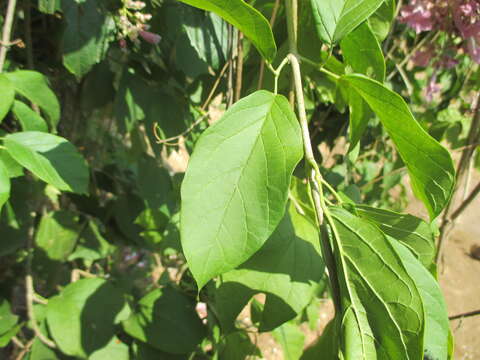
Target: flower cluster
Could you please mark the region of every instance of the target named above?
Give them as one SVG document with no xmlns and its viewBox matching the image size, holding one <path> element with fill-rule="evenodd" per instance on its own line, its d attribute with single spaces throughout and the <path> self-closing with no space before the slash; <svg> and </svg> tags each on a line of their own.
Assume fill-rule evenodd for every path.
<svg viewBox="0 0 480 360">
<path fill-rule="evenodd" d="M 480 0 L 411 0 L 408 4 L 402 7 L 400 15 L 400 21 L 405 23 L 412 28 L 418 33 L 425 31 L 442 31 L 450 35 L 452 39 L 460 36 L 463 40 L 461 47 L 475 62 L 480 64 Z M 431 44 L 429 44 L 415 54 L 413 61 L 420 66 L 425 66 L 429 64 L 431 59 L 435 58 L 439 61 L 434 65 L 445 67 L 453 67 L 456 63 L 453 58 L 445 53 L 452 53 L 453 41 L 450 47 L 442 47 L 442 53 Z"/>
<path fill-rule="evenodd" d="M 158 44 L 162 38 L 157 34 L 148 31 L 150 26 L 146 23 L 151 20 L 152 15 L 147 13 L 142 12 L 146 5 L 144 1 L 123 0 L 123 6 L 119 11 L 119 15 L 117 19 L 117 26 L 119 30 L 118 35 L 120 46 L 125 49 L 127 47 L 127 43 L 126 39 L 129 39 L 135 43 L 139 43 L 139 37 L 151 44 Z"/>
</svg>

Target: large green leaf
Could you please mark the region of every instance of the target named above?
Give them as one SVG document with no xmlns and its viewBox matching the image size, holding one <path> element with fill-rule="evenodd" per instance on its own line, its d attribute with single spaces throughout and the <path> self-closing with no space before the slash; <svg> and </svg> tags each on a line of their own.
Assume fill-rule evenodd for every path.
<svg viewBox="0 0 480 360">
<path fill-rule="evenodd" d="M 339 351 L 345 360 L 356 359 L 391 359 L 393 353 L 399 359 L 423 359 L 424 309 L 420 294 L 416 286 L 390 241 L 377 227 L 366 220 L 359 218 L 340 208 L 330 208 L 334 223 L 328 225 L 330 237 L 322 241 L 331 241 L 335 254 L 335 275 L 332 279 L 337 312 L 336 332 L 339 343 Z"/>
<path fill-rule="evenodd" d="M 89 178 L 89 172 L 85 161 L 81 155 L 73 145 L 65 139 L 51 134 L 41 132 L 29 131 L 10 134 L 5 137 L 4 144 L 10 156 L 27 169 L 44 181 L 54 186 L 60 190 L 78 193 L 87 193 Z"/>
<path fill-rule="evenodd" d="M 347 35 L 359 25 L 370 17 L 380 6 L 385 0 L 310 0 L 315 18 L 318 34 L 323 41 L 329 44 L 335 44 Z"/>
<path fill-rule="evenodd" d="M 401 157 L 408 169 L 410 176 L 412 187 L 416 196 L 424 203 L 432 219 L 437 217 L 450 200 L 455 182 L 455 172 L 453 162 L 448 151 L 443 147 L 424 130 L 416 120 L 402 97 L 379 83 L 362 75 L 347 75 L 340 78 L 345 82 L 357 92 L 358 92 L 380 119 L 385 128 L 395 144 Z"/>
<path fill-rule="evenodd" d="M 212 11 L 243 32 L 247 38 L 249 38 L 259 51 L 264 58 L 268 61 L 272 61 L 276 52 L 276 44 L 268 21 L 262 14 L 243 0 L 179 0 L 185 3 L 207 11 Z"/>
<path fill-rule="evenodd" d="M 415 256 L 427 269 L 431 269 L 434 261 L 436 252 L 435 241 L 435 231 L 431 225 L 419 218 L 408 214 L 400 214 L 387 210 L 374 208 L 367 206 L 361 206 L 357 205 L 356 210 L 359 216 L 367 219 L 373 222 L 386 234 L 399 241 L 411 251 Z"/>
<path fill-rule="evenodd" d="M 222 118 L 205 132 L 198 141 L 193 153 L 182 187 L 181 235 L 183 249 L 190 268 L 199 286 L 202 287 L 213 277 L 233 269 L 251 257 L 265 242 L 276 228 L 284 214 L 292 172 L 302 157 L 302 142 L 300 128 L 295 116 L 286 98 L 266 91 L 259 91 L 238 102 L 226 112 Z"/>
<path fill-rule="evenodd" d="M 394 239 L 391 239 L 392 243 L 398 254 L 399 254 L 404 265 L 410 275 L 414 280 L 422 298 L 425 310 L 425 323 L 424 346 L 424 359 L 441 360 L 448 360 L 450 330 L 447 309 L 440 287 L 433 276 L 429 273 L 407 248 Z"/>
<path fill-rule="evenodd" d="M 45 77 L 40 73 L 34 71 L 24 70 L 18 70 L 13 72 L 4 74 L 12 83 L 17 93 L 23 96 L 35 104 L 39 106 L 41 110 L 45 113 L 53 130 L 55 129 L 60 118 L 60 105 L 54 93 L 50 88 Z"/>
<path fill-rule="evenodd" d="M 115 333 L 115 324 L 119 322 L 125 313 L 125 301 L 121 292 L 109 282 L 98 278 L 80 280 L 70 284 L 57 296 L 50 299 L 48 303 L 47 314 L 48 327 L 53 338 L 62 352 L 68 355 L 85 358 L 96 351 L 105 347 L 112 339 Z"/>
<path fill-rule="evenodd" d="M 1 158 L 0 159 L 0 215 L 3 205 L 5 204 L 8 199 L 10 195 L 10 187 L 11 187 L 9 174 L 7 169 L 4 164 Z"/>
<path fill-rule="evenodd" d="M 0 123 L 2 121 L 9 111 L 12 104 L 14 100 L 15 92 L 14 86 L 8 78 L 4 75 L 0 73 L 0 92 L 2 95 L 2 99 L 0 102 Z"/>
<path fill-rule="evenodd" d="M 67 24 L 63 38 L 63 62 L 66 68 L 79 79 L 89 72 L 92 67 L 103 59 L 108 49 L 109 43 L 113 38 L 115 27 L 113 18 L 106 12 L 101 9 L 102 2 L 95 0 L 62 0 L 62 7 Z"/>
<path fill-rule="evenodd" d="M 174 354 L 183 354 L 192 352 L 205 336 L 206 332 L 204 327 L 195 310 L 195 304 L 190 298 L 170 287 L 166 287 L 168 288 L 155 290 L 149 293 L 140 300 L 138 304 L 138 311 L 133 314 L 130 318 L 123 322 L 123 326 L 126 332 L 133 337 L 141 341 L 146 343 L 159 350 Z"/>
<path fill-rule="evenodd" d="M 48 258 L 55 260 L 64 262 L 73 251 L 77 242 L 81 230 L 81 226 L 78 222 L 78 216 L 72 212 L 66 211 L 58 211 L 49 213 L 42 217 L 35 239 L 37 247 L 43 251 Z"/>
<path fill-rule="evenodd" d="M 248 301 L 255 293 L 261 292 L 266 294 L 266 301 L 259 327 L 260 331 L 268 331 L 295 317 L 307 306 L 315 292 L 319 282 L 324 272 L 324 267 L 320 252 L 318 229 L 303 216 L 298 214 L 294 206 L 290 205 L 288 210 L 280 224 L 265 245 L 250 259 L 237 269 L 224 274 L 215 295 L 216 305 L 219 311 L 219 318 L 223 331 L 227 332 L 234 330 L 234 321 Z"/>
<path fill-rule="evenodd" d="M 20 101 L 15 100 L 12 111 L 20 123 L 24 131 L 35 131 L 48 132 L 48 127 L 44 119 L 26 104 Z"/>
</svg>

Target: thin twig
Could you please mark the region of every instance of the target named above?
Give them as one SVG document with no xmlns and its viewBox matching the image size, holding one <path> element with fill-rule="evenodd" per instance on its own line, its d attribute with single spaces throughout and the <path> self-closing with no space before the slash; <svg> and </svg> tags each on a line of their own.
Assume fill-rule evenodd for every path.
<svg viewBox="0 0 480 360">
<path fill-rule="evenodd" d="M 27 239 L 27 247 L 26 270 L 25 281 L 26 301 L 28 318 L 30 319 L 31 326 L 34 333 L 37 338 L 43 343 L 47 346 L 51 348 L 56 348 L 55 343 L 43 335 L 37 324 L 36 318 L 33 306 L 34 291 L 33 278 L 31 269 L 32 263 L 33 240 L 34 234 L 34 229 L 33 225 L 29 228 L 29 233 Z"/>
<path fill-rule="evenodd" d="M 202 122 L 209 117 L 208 114 L 204 114 L 193 123 L 190 127 L 180 134 L 166 139 L 162 139 L 158 133 L 157 129 L 158 125 L 157 123 L 154 124 L 153 129 L 154 136 L 156 139 L 157 144 L 171 145 L 171 142 L 179 139 L 187 135 L 197 126 Z"/>
<path fill-rule="evenodd" d="M 243 72 L 243 62 L 244 58 L 243 49 L 243 33 L 240 31 L 238 31 L 237 48 L 237 53 L 236 76 L 236 86 L 235 90 L 234 101 L 237 102 L 241 97 L 242 88 Z"/>
<path fill-rule="evenodd" d="M 5 44 L 9 44 L 10 40 L 13 22 L 15 11 L 16 4 L 16 0 L 9 0 L 3 28 L 2 35 L 2 42 L 0 46 L 0 73 L 3 72 L 3 67 L 6 59 L 6 55 L 8 51 L 9 46 Z"/>
<path fill-rule="evenodd" d="M 15 359 L 16 360 L 22 360 L 26 354 L 30 351 L 31 347 L 32 346 L 35 339 L 36 338 L 33 338 L 26 344 L 22 350 Z"/>
<path fill-rule="evenodd" d="M 223 76 L 228 68 L 231 61 L 232 60 L 228 60 L 225 64 L 223 68 L 222 68 L 213 85 L 206 100 L 205 101 L 202 105 L 201 108 L 202 111 L 206 111 L 207 106 L 208 106 L 212 99 L 214 95 L 216 90 L 218 87 Z"/>
<path fill-rule="evenodd" d="M 449 320 L 454 320 L 466 318 L 475 316 L 480 315 L 480 310 L 475 310 L 477 311 L 473 311 L 456 315 L 452 316 L 449 317 Z"/>
<path fill-rule="evenodd" d="M 480 94 L 477 96 L 475 110 L 467 139 L 467 146 L 463 149 L 461 158 L 457 166 L 456 179 L 456 186 L 451 200 L 445 208 L 440 229 L 440 234 L 437 247 L 438 249 L 436 256 L 436 262 L 438 263 L 439 259 L 443 259 L 443 254 L 445 243 L 448 238 L 448 236 L 454 226 L 454 221 L 452 218 L 452 210 L 454 201 L 457 197 L 459 187 L 464 182 L 464 178 L 472 157 L 476 149 L 476 147 L 472 144 L 477 144 L 480 136 Z M 457 213 L 458 209 L 454 212 Z M 460 212 L 457 217 L 462 213 Z"/>
<path fill-rule="evenodd" d="M 258 83 L 257 88 L 259 91 L 263 86 L 265 68 L 265 62 L 262 58 L 260 66 Z M 276 20 L 278 11 L 280 4 L 280 0 L 276 0 L 273 8 L 272 13 L 270 20 L 270 27 L 273 28 Z"/>
<path fill-rule="evenodd" d="M 462 203 L 452 214 L 450 218 L 450 221 L 455 221 L 476 198 L 480 193 L 480 183 L 479 183 Z"/>
</svg>

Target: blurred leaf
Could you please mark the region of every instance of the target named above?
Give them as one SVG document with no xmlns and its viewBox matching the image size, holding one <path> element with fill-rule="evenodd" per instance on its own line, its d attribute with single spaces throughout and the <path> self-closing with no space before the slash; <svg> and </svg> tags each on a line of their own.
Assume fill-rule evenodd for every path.
<svg viewBox="0 0 480 360">
<path fill-rule="evenodd" d="M 38 7 L 39 11 L 48 14 L 53 14 L 57 11 L 61 11 L 61 0 L 38 0 Z"/>
<path fill-rule="evenodd" d="M 305 335 L 297 325 L 293 323 L 285 323 L 280 327 L 274 330 L 272 334 L 277 343 L 281 345 L 283 352 L 283 360 L 298 360 L 302 354 L 305 340 Z"/>
<path fill-rule="evenodd" d="M 89 178 L 89 172 L 85 161 L 81 155 L 73 145 L 65 139 L 51 134 L 33 131 L 21 132 L 7 135 L 4 140 L 5 146 L 9 154 L 19 163 L 41 179 L 46 182 L 54 186 L 60 190 L 78 193 L 87 193 Z"/>
<path fill-rule="evenodd" d="M 379 42 L 381 42 L 386 39 L 390 31 L 391 26 L 396 14 L 396 4 L 395 0 L 385 0 L 379 8 L 372 15 L 368 20 L 370 26 L 372 30 Z"/>
<path fill-rule="evenodd" d="M 33 131 L 48 132 L 48 127 L 44 119 L 27 105 L 22 102 L 18 101 L 14 101 L 13 109 L 12 110 L 15 116 L 21 124 L 23 131 Z"/>
<path fill-rule="evenodd" d="M 11 189 L 10 179 L 8 171 L 3 162 L 1 158 L 0 159 L 0 214 L 3 206 L 8 199 L 10 195 L 10 187 Z"/>
<path fill-rule="evenodd" d="M 115 24 L 112 17 L 102 9 L 102 3 L 95 0 L 63 0 L 62 3 L 63 14 L 67 23 L 63 38 L 63 62 L 66 68 L 79 80 L 90 71 L 92 67 L 103 59 L 108 49 L 109 43 L 113 38 L 115 28 Z"/>
<path fill-rule="evenodd" d="M 18 70 L 13 72 L 4 74 L 11 82 L 15 89 L 15 91 L 29 100 L 33 103 L 39 106 L 42 111 L 46 114 L 54 133 L 60 118 L 60 105 L 55 94 L 48 85 L 47 80 L 41 73 L 27 70 Z"/>
<path fill-rule="evenodd" d="M 77 259 L 82 259 L 90 261 L 94 261 L 106 257 L 112 249 L 112 247 L 100 232 L 98 224 L 94 220 L 89 220 L 87 225 L 79 232 L 78 242 L 74 251 L 69 255 L 68 260 L 71 261 Z"/>
<path fill-rule="evenodd" d="M 19 177 L 24 175 L 23 168 L 19 163 L 12 158 L 6 150 L 2 149 L 0 149 L 0 160 L 5 168 L 7 172 L 9 177 L 12 178 Z"/>
<path fill-rule="evenodd" d="M 13 85 L 9 79 L 4 75 L 0 73 L 0 92 L 2 95 L 2 100 L 0 103 L 0 124 L 10 110 L 14 100 L 15 93 L 15 89 Z"/>
<path fill-rule="evenodd" d="M 35 239 L 36 246 L 44 251 L 49 259 L 65 262 L 74 249 L 81 229 L 81 227 L 78 223 L 78 216 L 72 212 L 66 211 L 58 211 L 54 212 L 51 212 L 42 217 Z"/>
<path fill-rule="evenodd" d="M 6 333 L 16 325 L 18 321 L 19 317 L 15 315 L 11 312 L 11 308 L 9 303 L 6 299 L 0 298 L 0 336 Z"/>
<path fill-rule="evenodd" d="M 262 357 L 260 351 L 256 345 L 252 343 L 247 333 L 239 331 L 225 336 L 222 342 L 218 347 L 218 360 L 243 360 L 248 359 L 252 357 Z"/>
<path fill-rule="evenodd" d="M 107 359 L 116 360 L 130 360 L 129 351 L 129 347 L 124 343 L 120 341 L 117 337 L 113 337 L 111 341 L 104 347 L 94 352 L 88 359 L 91 360 L 109 360 Z"/>
</svg>

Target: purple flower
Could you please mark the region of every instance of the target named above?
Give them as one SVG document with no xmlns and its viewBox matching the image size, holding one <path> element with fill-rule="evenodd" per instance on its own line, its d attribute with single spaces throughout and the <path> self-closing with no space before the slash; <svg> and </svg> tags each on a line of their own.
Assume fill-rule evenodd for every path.
<svg viewBox="0 0 480 360">
<path fill-rule="evenodd" d="M 157 34 L 145 30 L 141 30 L 140 29 L 139 34 L 143 39 L 149 43 L 153 44 L 157 44 L 160 42 L 161 38 L 161 36 Z"/>
<path fill-rule="evenodd" d="M 412 28 L 418 33 L 424 31 L 428 31 L 433 29 L 434 23 L 431 9 L 433 6 L 430 2 L 426 1 L 418 0 L 413 0 L 410 5 L 405 5 L 402 9 L 400 13 L 400 21 L 406 24 Z"/>
<path fill-rule="evenodd" d="M 428 83 L 427 87 L 425 90 L 425 96 L 428 103 L 432 102 L 435 95 L 437 95 L 441 90 L 441 84 L 437 82 L 437 76 L 435 73 L 430 79 Z"/>
</svg>

